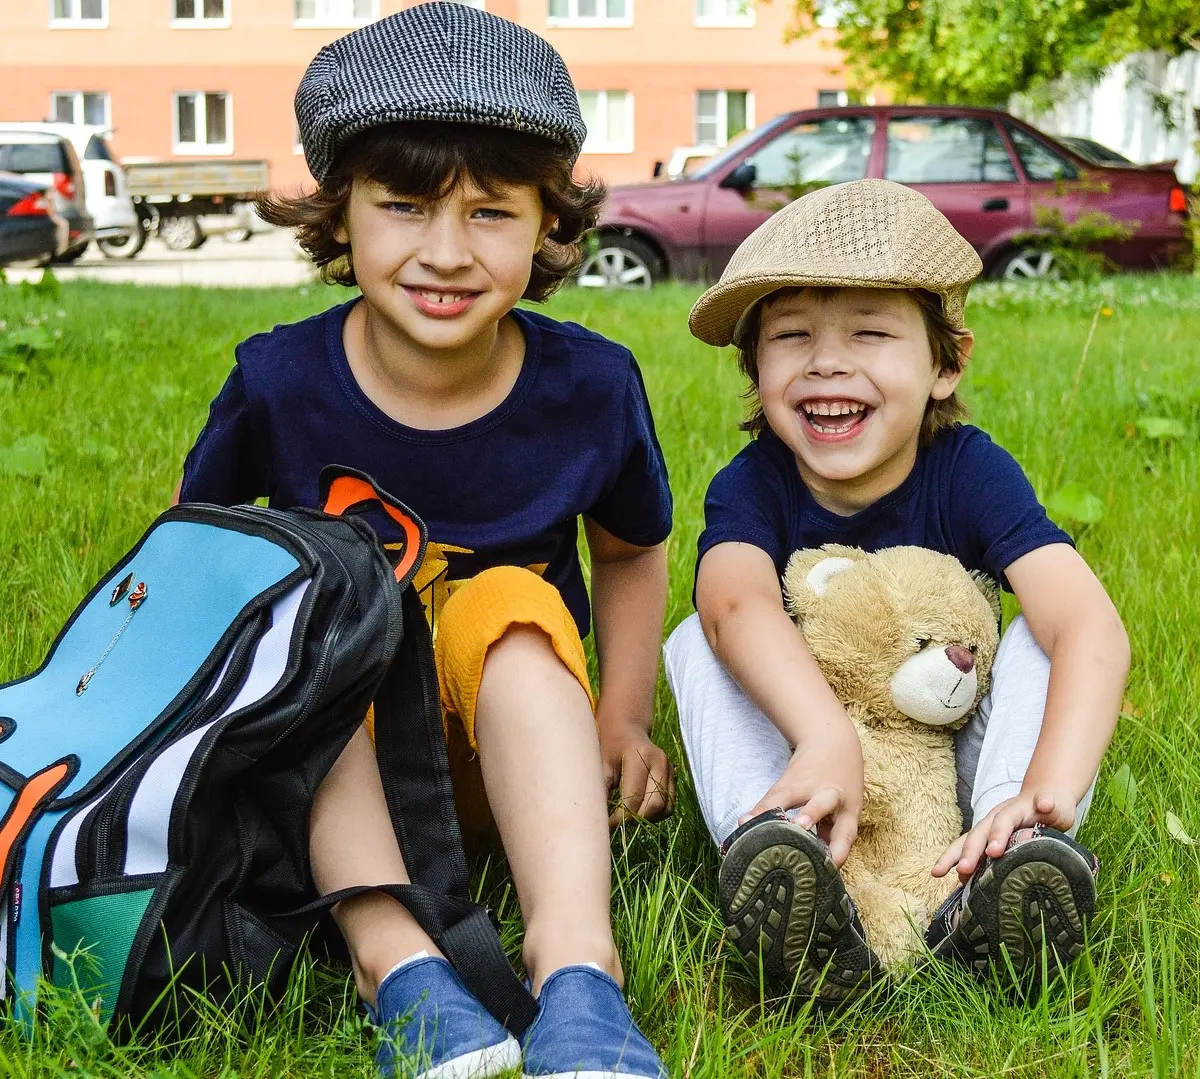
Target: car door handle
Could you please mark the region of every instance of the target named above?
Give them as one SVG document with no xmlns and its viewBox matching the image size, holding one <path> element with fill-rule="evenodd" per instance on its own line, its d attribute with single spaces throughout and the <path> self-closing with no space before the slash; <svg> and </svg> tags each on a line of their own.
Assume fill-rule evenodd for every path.
<svg viewBox="0 0 1200 1079">
<path fill-rule="evenodd" d="M 980 208 L 984 211 L 1005 211 L 1009 209 L 1009 201 L 1007 198 L 999 197 L 985 200 Z"/>
</svg>

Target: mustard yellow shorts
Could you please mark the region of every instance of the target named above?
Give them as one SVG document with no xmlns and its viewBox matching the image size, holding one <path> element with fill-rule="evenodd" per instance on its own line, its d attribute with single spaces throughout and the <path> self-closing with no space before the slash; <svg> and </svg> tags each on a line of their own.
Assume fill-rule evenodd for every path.
<svg viewBox="0 0 1200 1079">
<path fill-rule="evenodd" d="M 545 632 L 561 661 L 583 687 L 594 710 L 595 701 L 590 684 L 584 648 L 577 627 L 558 590 L 528 569 L 508 565 L 487 569 L 453 591 L 443 606 L 438 619 L 434 656 L 447 735 L 448 752 L 463 835 L 484 835 L 492 828 L 478 764 L 474 731 L 477 699 L 487 652 L 514 625 L 534 625 Z M 373 739 L 373 709 L 366 715 L 366 729 Z"/>
</svg>

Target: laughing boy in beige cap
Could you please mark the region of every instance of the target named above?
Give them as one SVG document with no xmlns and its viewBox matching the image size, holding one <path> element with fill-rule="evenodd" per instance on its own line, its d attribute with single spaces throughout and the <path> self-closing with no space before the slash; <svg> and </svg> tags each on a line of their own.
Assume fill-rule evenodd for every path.
<svg viewBox="0 0 1200 1079">
<path fill-rule="evenodd" d="M 889 181 L 867 180 L 815 190 L 774 215 L 741 245 L 720 280 L 696 304 L 689 319 L 693 335 L 713 345 L 735 344 L 757 404 L 745 426 L 753 439 L 709 484 L 697 565 L 695 614 L 675 631 L 665 648 L 668 676 L 678 703 L 683 737 L 705 822 L 722 851 L 721 904 L 727 925 L 758 912 L 762 923 L 738 934 L 738 946 L 760 951 L 764 971 L 776 981 L 835 1004 L 861 992 L 877 963 L 837 872 L 854 841 L 863 797 L 862 753 L 854 728 L 784 609 L 780 578 L 792 551 L 834 542 L 872 550 L 914 544 L 949 554 L 1015 593 L 1024 611 L 1004 633 L 989 694 L 957 740 L 959 795 L 969 829 L 929 870 L 937 877 L 955 870 L 963 883 L 935 917 L 926 937 L 935 954 L 951 959 L 998 958 L 1002 941 L 1016 930 L 1038 941 L 1054 925 L 1059 959 L 1067 962 L 1082 950 L 1084 924 L 1094 909 L 1096 859 L 1071 837 L 1087 809 L 1097 769 L 1114 729 L 1129 663 L 1128 640 L 1113 604 L 1066 534 L 1050 522 L 1018 464 L 983 432 L 962 422 L 966 410 L 954 394 L 975 340 L 962 321 L 967 290 L 982 268 L 977 254 L 923 195 Z M 783 946 L 790 934 L 807 940 L 814 926 L 833 939 L 829 964 Z M 1036 948 L 1011 948 L 1013 961 L 1033 974 L 1042 964 Z M 795 879 L 784 889 L 768 870 L 782 868 Z"/>
</svg>

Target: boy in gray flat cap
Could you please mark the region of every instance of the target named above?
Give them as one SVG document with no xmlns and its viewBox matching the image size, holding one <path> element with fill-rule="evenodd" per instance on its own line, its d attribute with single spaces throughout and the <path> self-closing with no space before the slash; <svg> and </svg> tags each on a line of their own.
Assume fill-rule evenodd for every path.
<svg viewBox="0 0 1200 1079">
<path fill-rule="evenodd" d="M 955 391 L 975 340 L 962 319 L 968 288 L 982 268 L 976 252 L 922 194 L 887 180 L 863 180 L 813 191 L 770 218 L 738 248 L 721 279 L 693 306 L 692 334 L 713 345 L 735 344 L 753 390 L 752 441 L 710 482 L 698 550 L 694 616 L 681 623 L 665 647 L 667 675 L 678 703 L 681 730 L 704 819 L 723 856 L 719 887 L 723 914 L 737 948 L 753 956 L 777 985 L 833 1006 L 860 994 L 880 967 L 838 872 L 855 840 L 864 796 L 863 749 L 856 730 L 785 610 L 780 580 L 792 551 L 835 543 L 872 551 L 909 544 L 947 553 L 1016 594 L 1023 611 L 1005 630 L 992 672 L 992 688 L 956 739 L 959 799 L 967 829 L 929 869 L 934 878 L 956 873 L 959 884 L 932 918 L 925 937 L 934 954 L 985 972 L 995 963 L 1030 979 L 1078 956 L 1095 902 L 1096 858 L 1072 838 L 1090 802 L 1096 772 L 1115 727 L 1129 662 L 1128 642 L 1117 611 L 1066 533 L 1050 521 L 1017 462 L 965 418 Z M 933 659 L 954 642 L 930 639 L 910 644 Z"/>
<path fill-rule="evenodd" d="M 311 194 L 262 200 L 266 219 L 291 228 L 328 280 L 357 286 L 363 295 L 313 318 L 248 339 L 187 460 L 180 495 L 185 500 L 232 504 L 267 495 L 274 506 L 318 506 L 321 468 L 333 462 L 365 472 L 422 516 L 432 541 L 417 583 L 431 624 L 451 761 L 464 832 L 496 830 L 508 858 L 525 922 L 524 961 L 539 1011 L 520 1044 L 484 1010 L 409 911 L 382 892 L 342 901 L 333 912 L 350 950 L 358 986 L 384 1036 L 376 1059 L 381 1073 L 436 1079 L 478 1079 L 522 1066 L 525 1077 L 663 1079 L 666 1070 L 625 1006 L 610 919 L 609 787 L 622 799 L 610 822 L 669 813 L 675 795 L 670 764 L 649 736 L 666 591 L 665 546 L 673 512 L 666 471 L 637 364 L 628 350 L 588 330 L 516 308 L 518 300 L 545 300 L 574 269 L 605 192 L 571 175 L 585 133 L 574 88 L 560 57 L 546 42 L 515 24 L 456 3 L 429 3 L 381 20 L 323 47 L 299 84 L 296 111 L 307 161 L 320 186 Z M 312 872 L 321 891 L 409 880 L 389 819 L 367 718 L 316 795 L 311 822 Z M 594 702 L 582 643 L 591 613 L 575 542 L 581 516 L 589 546 L 601 693 Z"/>
</svg>

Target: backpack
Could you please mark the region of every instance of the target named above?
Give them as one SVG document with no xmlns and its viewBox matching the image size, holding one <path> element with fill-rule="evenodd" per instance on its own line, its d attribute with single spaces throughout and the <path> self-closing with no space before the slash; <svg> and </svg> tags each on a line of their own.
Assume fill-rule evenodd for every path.
<svg viewBox="0 0 1200 1079">
<path fill-rule="evenodd" d="M 412 583 L 426 544 L 421 521 L 362 474 L 330 467 L 320 477 L 324 511 L 182 504 L 165 512 L 76 609 L 37 672 L 0 688 L 0 988 L 19 1018 L 29 1023 L 41 978 L 99 1001 L 100 1019 L 127 1026 L 187 1019 L 186 987 L 227 1002 L 256 987 L 278 998 L 298 954 L 331 905 L 368 887 L 317 898 L 308 855 L 309 810 L 321 782 L 374 701 L 376 746 L 393 824 L 414 884 L 378 887 L 406 904 L 489 1010 L 518 1034 L 531 1022 L 535 1005 L 507 962 L 488 912 L 469 901 L 467 870 L 454 810 L 428 626 Z M 391 560 L 363 513 L 380 511 L 398 542 L 388 544 Z"/>
</svg>

